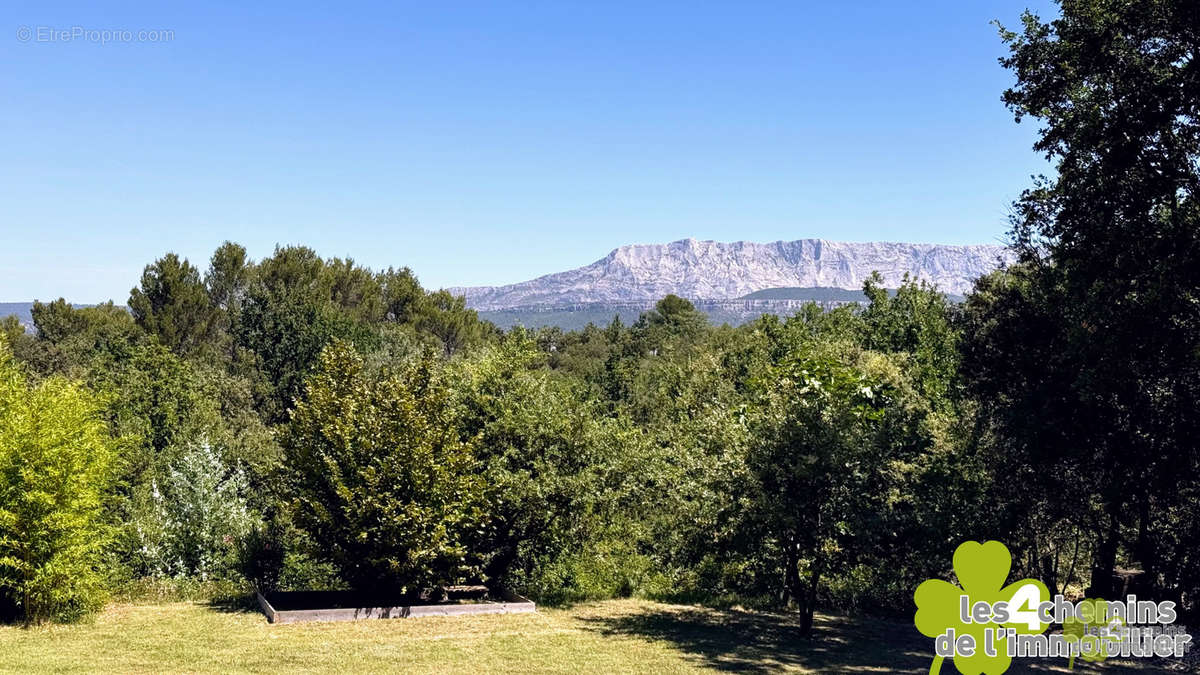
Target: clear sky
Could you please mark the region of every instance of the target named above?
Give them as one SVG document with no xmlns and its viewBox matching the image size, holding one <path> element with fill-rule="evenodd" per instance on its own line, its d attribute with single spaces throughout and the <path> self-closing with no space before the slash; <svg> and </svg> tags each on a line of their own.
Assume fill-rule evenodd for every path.
<svg viewBox="0 0 1200 675">
<path fill-rule="evenodd" d="M 1030 149 L 1036 127 L 1016 124 L 998 98 L 1012 78 L 995 61 L 1005 52 L 990 19 L 1014 25 L 1025 6 L 1050 17 L 1055 8 L 1047 1 L 969 0 L 830 2 L 481 1 L 322 3 L 264 1 L 149 4 L 6 2 L 0 48 L 0 300 L 126 301 L 145 264 L 173 250 L 205 269 L 211 251 L 225 239 L 241 242 L 255 258 L 270 254 L 276 243 L 305 243 L 325 256 L 349 256 L 372 267 L 409 265 L 427 287 L 508 283 L 593 262 L 618 245 L 686 238 L 766 241 L 813 238 L 991 244 L 1003 238 L 1009 204 L 1045 165 Z M 102 43 L 100 34 L 69 35 L 76 29 L 131 31 L 133 41 Z M 170 40 L 139 41 L 139 31 L 174 31 Z"/>
</svg>

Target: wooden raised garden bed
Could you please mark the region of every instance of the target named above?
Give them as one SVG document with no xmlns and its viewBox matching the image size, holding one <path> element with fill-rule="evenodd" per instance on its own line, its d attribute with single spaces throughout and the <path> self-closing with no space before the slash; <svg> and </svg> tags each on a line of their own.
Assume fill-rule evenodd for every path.
<svg viewBox="0 0 1200 675">
<path fill-rule="evenodd" d="M 271 623 L 287 623 L 321 621 L 349 621 L 361 619 L 411 618 L 426 616 L 448 616 L 486 614 L 526 613 L 536 611 L 535 603 L 524 597 L 507 591 L 490 591 L 481 587 L 454 587 L 447 590 L 443 597 L 436 599 L 418 596 L 391 596 L 351 591 L 314 591 L 257 593 L 258 603 Z"/>
</svg>

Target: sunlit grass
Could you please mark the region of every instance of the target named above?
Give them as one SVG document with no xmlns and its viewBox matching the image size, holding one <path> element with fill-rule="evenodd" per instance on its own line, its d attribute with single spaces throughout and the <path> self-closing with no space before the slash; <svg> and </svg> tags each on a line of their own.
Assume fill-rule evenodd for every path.
<svg viewBox="0 0 1200 675">
<path fill-rule="evenodd" d="M 342 623 L 270 625 L 260 613 L 199 603 L 115 604 L 86 624 L 29 628 L 0 627 L 0 672 L 224 672 L 450 672 L 673 673 L 716 668 L 741 672 L 871 672 L 928 673 L 928 641 L 904 623 L 819 616 L 814 638 L 799 637 L 795 617 L 786 614 L 710 609 L 637 600 L 615 600 L 522 614 L 375 620 Z M 947 663 L 943 673 L 957 672 Z"/>
</svg>

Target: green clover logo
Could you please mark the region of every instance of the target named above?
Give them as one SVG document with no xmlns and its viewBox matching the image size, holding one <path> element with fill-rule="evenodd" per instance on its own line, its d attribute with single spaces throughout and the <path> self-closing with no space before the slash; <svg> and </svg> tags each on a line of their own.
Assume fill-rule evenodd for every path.
<svg viewBox="0 0 1200 675">
<path fill-rule="evenodd" d="M 1110 616 L 1108 603 L 1101 599 L 1086 599 L 1079 602 L 1077 606 L 1078 616 L 1067 616 L 1063 622 L 1063 636 L 1069 642 L 1081 642 L 1081 656 L 1086 662 L 1102 662 L 1110 655 L 1109 651 L 1119 649 L 1119 644 L 1125 624 L 1121 617 L 1114 615 Z M 1072 653 L 1068 665 L 1073 670 L 1075 657 Z M 1118 644 L 1110 644 L 1114 640 Z"/>
<path fill-rule="evenodd" d="M 956 636 L 973 635 L 976 647 L 974 655 L 954 657 L 954 664 L 961 675 L 999 675 L 1007 671 L 1011 664 L 1002 630 L 1011 628 L 1025 634 L 1043 633 L 1047 626 L 1038 619 L 1037 606 L 1049 599 L 1049 592 L 1043 583 L 1033 579 L 1023 579 L 1004 586 L 1013 562 L 1006 546 L 998 541 L 979 542 L 966 541 L 957 548 L 953 557 L 953 567 L 962 588 L 940 579 L 930 579 L 919 585 L 914 594 L 917 611 L 914 618 L 917 629 L 926 637 L 937 638 L 953 627 Z M 1009 620 L 1005 623 L 962 621 L 960 605 L 963 595 L 968 597 L 968 608 L 979 602 L 994 603 L 1004 601 L 1008 603 Z M 985 632 L 988 627 L 996 631 L 993 641 L 996 654 L 990 657 L 983 649 Z M 933 675 L 940 672 L 943 656 L 935 656 L 929 672 Z"/>
</svg>

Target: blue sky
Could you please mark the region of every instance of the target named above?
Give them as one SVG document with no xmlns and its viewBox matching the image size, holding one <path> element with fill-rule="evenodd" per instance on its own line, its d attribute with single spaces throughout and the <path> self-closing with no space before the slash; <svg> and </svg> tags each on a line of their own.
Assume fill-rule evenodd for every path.
<svg viewBox="0 0 1200 675">
<path fill-rule="evenodd" d="M 205 269 L 210 252 L 226 238 L 243 243 L 255 258 L 270 254 L 276 243 L 301 243 L 375 267 L 408 264 L 428 287 L 509 283 L 592 262 L 620 244 L 685 238 L 767 241 L 806 238 L 984 244 L 1002 239 L 1009 204 L 1046 164 L 1030 150 L 1036 128 L 1028 121 L 1017 126 L 998 98 L 1012 78 L 995 61 L 1004 51 L 990 19 L 1014 25 L 1025 6 L 1052 17 L 1050 2 L 952 1 L 923 2 L 494 2 L 248 3 L 9 3 L 0 43 L 0 140 L 0 302 L 65 297 L 76 302 L 124 301 L 146 262 L 173 250 Z M 42 41 L 38 29 L 87 30 L 171 30 L 171 41 L 102 44 L 94 40 Z"/>
</svg>

